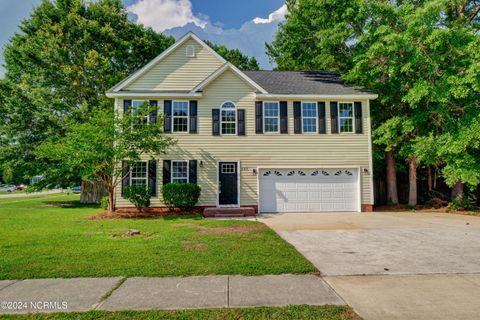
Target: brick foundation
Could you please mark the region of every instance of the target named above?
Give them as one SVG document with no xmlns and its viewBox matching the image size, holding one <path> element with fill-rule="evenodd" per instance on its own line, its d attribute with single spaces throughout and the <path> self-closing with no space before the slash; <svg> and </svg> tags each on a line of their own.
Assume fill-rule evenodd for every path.
<svg viewBox="0 0 480 320">
<path fill-rule="evenodd" d="M 373 205 L 371 204 L 362 204 L 361 207 L 361 211 L 364 212 L 373 212 Z"/>
</svg>

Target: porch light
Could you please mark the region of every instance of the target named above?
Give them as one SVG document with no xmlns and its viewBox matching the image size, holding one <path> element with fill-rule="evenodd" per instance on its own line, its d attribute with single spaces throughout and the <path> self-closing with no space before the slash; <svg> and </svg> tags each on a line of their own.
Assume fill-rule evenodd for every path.
<svg viewBox="0 0 480 320">
<path fill-rule="evenodd" d="M 254 168 L 253 170 L 253 174 L 256 175 L 257 175 L 257 169 Z"/>
<path fill-rule="evenodd" d="M 199 166 L 200 167 L 202 168 L 203 166 L 203 161 L 201 160 L 200 159 Z"/>
</svg>

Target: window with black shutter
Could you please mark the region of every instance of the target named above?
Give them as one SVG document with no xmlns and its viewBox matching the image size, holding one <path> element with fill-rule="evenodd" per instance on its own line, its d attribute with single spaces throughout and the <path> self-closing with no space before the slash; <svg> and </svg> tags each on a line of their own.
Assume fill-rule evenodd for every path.
<svg viewBox="0 0 480 320">
<path fill-rule="evenodd" d="M 280 104 L 280 133 L 283 134 L 288 134 L 288 105 L 287 101 L 281 101 Z"/>
<path fill-rule="evenodd" d="M 212 109 L 212 135 L 215 136 L 219 136 L 220 134 L 220 109 Z"/>
<path fill-rule="evenodd" d="M 243 109 L 239 109 L 237 110 L 238 122 L 238 135 L 243 136 L 246 134 L 245 127 L 245 110 Z"/>
<path fill-rule="evenodd" d="M 302 128 L 301 109 L 301 103 L 300 101 L 296 101 L 293 103 L 294 121 L 294 133 L 297 134 L 301 134 L 302 132 Z"/>
<path fill-rule="evenodd" d="M 327 133 L 326 132 L 326 117 L 325 102 L 319 102 L 317 103 L 318 107 L 318 133 L 323 134 Z"/>
<path fill-rule="evenodd" d="M 262 101 L 256 101 L 255 104 L 255 122 L 256 134 L 263 134 L 263 105 Z"/>
<path fill-rule="evenodd" d="M 149 115 L 149 119 L 148 119 L 150 124 L 153 124 L 157 122 L 158 108 L 158 101 L 156 100 L 150 100 L 150 106 Z"/>
<path fill-rule="evenodd" d="M 148 163 L 148 184 L 151 191 L 151 195 L 153 196 L 157 196 L 157 161 L 151 159 Z"/>
<path fill-rule="evenodd" d="M 333 133 L 335 134 L 339 133 L 338 124 L 338 102 L 330 102 L 330 109 L 331 127 L 331 133 Z"/>
<path fill-rule="evenodd" d="M 172 131 L 172 101 L 170 100 L 165 100 L 164 103 L 164 132 L 167 133 L 171 133 Z"/>
<path fill-rule="evenodd" d="M 190 101 L 189 104 L 189 114 L 190 112 L 189 119 L 190 123 L 189 124 L 189 133 L 190 133 L 194 134 L 198 132 L 197 130 L 198 126 L 197 120 L 198 110 L 198 102 L 196 101 Z"/>
<path fill-rule="evenodd" d="M 358 135 L 359 134 L 363 133 L 362 113 L 362 103 L 360 102 L 354 102 L 355 123 L 355 131 Z"/>
<path fill-rule="evenodd" d="M 171 160 L 163 160 L 163 185 L 165 185 L 171 182 Z"/>
</svg>

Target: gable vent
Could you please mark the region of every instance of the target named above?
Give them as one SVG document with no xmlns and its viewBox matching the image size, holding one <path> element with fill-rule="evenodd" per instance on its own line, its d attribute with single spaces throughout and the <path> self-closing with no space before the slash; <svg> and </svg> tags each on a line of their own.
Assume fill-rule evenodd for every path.
<svg viewBox="0 0 480 320">
<path fill-rule="evenodd" d="M 195 46 L 191 45 L 188 45 L 186 48 L 186 56 L 189 57 L 195 57 L 196 53 L 195 52 Z"/>
</svg>

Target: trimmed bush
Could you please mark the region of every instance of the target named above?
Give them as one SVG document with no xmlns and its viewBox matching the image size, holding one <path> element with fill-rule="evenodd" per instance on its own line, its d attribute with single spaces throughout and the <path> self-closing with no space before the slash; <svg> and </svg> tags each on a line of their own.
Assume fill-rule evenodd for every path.
<svg viewBox="0 0 480 320">
<path fill-rule="evenodd" d="M 104 210 L 108 210 L 109 202 L 109 197 L 107 196 L 105 196 L 101 198 L 100 203 L 100 207 Z"/>
<path fill-rule="evenodd" d="M 130 201 L 140 212 L 142 209 L 150 206 L 151 191 L 147 186 L 137 185 L 133 185 L 129 186 L 124 186 L 124 198 Z"/>
<path fill-rule="evenodd" d="M 169 183 L 163 186 L 162 191 L 163 201 L 166 206 L 171 210 L 178 208 L 183 212 L 187 211 L 191 211 L 196 205 L 200 196 L 201 188 L 197 184 L 191 183 Z"/>
</svg>

